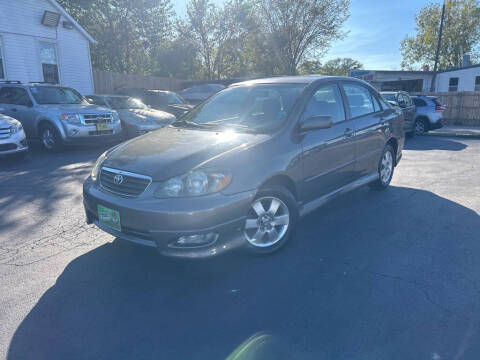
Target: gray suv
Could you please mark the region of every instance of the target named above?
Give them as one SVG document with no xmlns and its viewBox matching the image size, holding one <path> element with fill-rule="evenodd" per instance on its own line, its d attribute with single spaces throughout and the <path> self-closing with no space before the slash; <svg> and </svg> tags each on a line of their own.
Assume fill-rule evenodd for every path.
<svg viewBox="0 0 480 360">
<path fill-rule="evenodd" d="M 416 106 L 415 123 L 415 133 L 419 135 L 423 134 L 431 130 L 437 129 L 443 127 L 445 106 L 439 102 L 437 97 L 431 96 L 416 96 L 412 98 Z"/>
<path fill-rule="evenodd" d="M 53 151 L 61 149 L 63 145 L 72 143 L 93 142 L 113 140 L 121 137 L 121 124 L 117 112 L 89 104 L 83 96 L 71 88 L 42 83 L 24 83 L 8 81 L 0 84 L 0 112 L 19 120 L 22 124 L 28 138 L 39 138 L 46 150 Z"/>
<path fill-rule="evenodd" d="M 84 203 L 87 221 L 117 237 L 156 248 L 163 255 L 195 258 L 211 256 L 239 247 L 258 253 L 269 253 L 279 249 L 291 238 L 299 218 L 311 212 L 335 196 L 367 184 L 376 189 L 385 189 L 391 181 L 395 167 L 401 159 L 404 142 L 403 115 L 389 104 L 367 83 L 357 79 L 338 77 L 307 76 L 260 79 L 235 84 L 219 92 L 171 125 L 121 144 L 107 151 L 99 157 L 83 187 Z"/>
</svg>

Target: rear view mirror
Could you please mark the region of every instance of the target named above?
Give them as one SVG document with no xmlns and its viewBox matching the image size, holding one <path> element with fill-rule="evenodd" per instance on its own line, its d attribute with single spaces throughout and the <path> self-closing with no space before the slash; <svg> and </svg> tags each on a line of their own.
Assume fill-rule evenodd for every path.
<svg viewBox="0 0 480 360">
<path fill-rule="evenodd" d="M 300 127 L 302 131 L 305 131 L 321 129 L 325 129 L 329 128 L 333 126 L 333 121 L 331 116 L 325 115 L 316 115 L 308 118 L 302 122 Z"/>
</svg>

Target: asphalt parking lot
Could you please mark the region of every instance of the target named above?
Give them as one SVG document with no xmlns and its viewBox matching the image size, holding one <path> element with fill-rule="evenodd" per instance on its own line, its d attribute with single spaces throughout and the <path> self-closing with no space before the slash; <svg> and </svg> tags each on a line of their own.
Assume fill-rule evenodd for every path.
<svg viewBox="0 0 480 360">
<path fill-rule="evenodd" d="M 117 240 L 84 222 L 81 188 L 93 162 L 104 148 L 73 149 L 61 154 L 47 154 L 35 150 L 24 163 L 0 162 L 0 358 L 16 359 L 225 359 L 237 349 L 230 359 L 480 359 L 480 141 L 452 138 L 418 137 L 407 142 L 403 158 L 387 192 L 374 192 L 365 187 L 337 199 L 302 220 L 293 242 L 281 252 L 268 257 L 251 257 L 238 253 L 203 261 L 172 260 L 159 257 L 154 251 Z"/>
</svg>

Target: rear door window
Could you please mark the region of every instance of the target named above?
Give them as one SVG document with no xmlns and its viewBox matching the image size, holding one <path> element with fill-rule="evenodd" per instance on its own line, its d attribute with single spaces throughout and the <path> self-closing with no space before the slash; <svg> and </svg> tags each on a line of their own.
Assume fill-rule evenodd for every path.
<svg viewBox="0 0 480 360">
<path fill-rule="evenodd" d="M 25 89 L 18 87 L 2 87 L 0 90 L 0 103 L 8 104 L 21 105 L 26 106 L 31 104 L 31 101 Z"/>
<path fill-rule="evenodd" d="M 367 88 L 361 85 L 356 84 L 344 83 L 343 86 L 347 99 L 351 117 L 354 118 L 366 115 L 374 112 L 374 106 L 370 92 Z"/>
<path fill-rule="evenodd" d="M 413 98 L 413 101 L 416 107 L 423 107 L 427 106 L 426 102 L 424 100 L 417 98 Z"/>
</svg>

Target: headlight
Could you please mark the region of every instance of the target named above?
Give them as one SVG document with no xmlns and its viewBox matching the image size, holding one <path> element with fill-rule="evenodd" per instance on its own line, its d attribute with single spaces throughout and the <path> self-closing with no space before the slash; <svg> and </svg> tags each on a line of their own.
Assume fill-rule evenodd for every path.
<svg viewBox="0 0 480 360">
<path fill-rule="evenodd" d="M 232 176 L 223 172 L 209 171 L 194 171 L 184 175 L 173 178 L 160 185 L 154 195 L 159 198 L 198 196 L 209 194 L 221 191 L 227 187 L 231 181 Z"/>
<path fill-rule="evenodd" d="M 91 177 L 93 181 L 97 181 L 97 179 L 98 173 L 102 164 L 106 158 L 106 153 L 108 152 L 104 152 L 104 153 L 100 155 L 91 171 Z"/>
<path fill-rule="evenodd" d="M 73 124 L 81 124 L 80 114 L 62 114 L 61 117 L 62 120 Z"/>
</svg>

